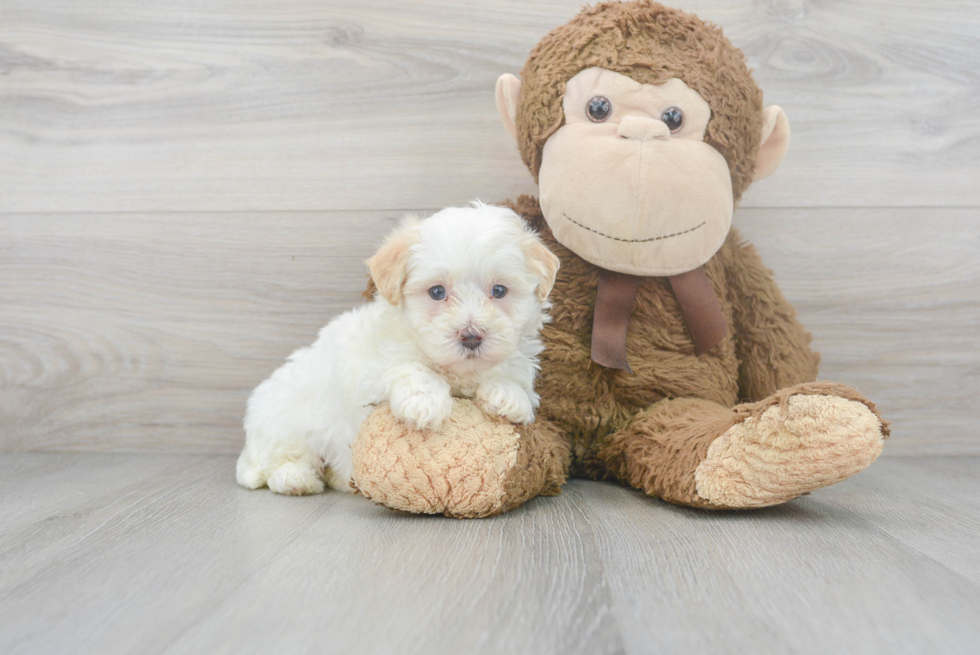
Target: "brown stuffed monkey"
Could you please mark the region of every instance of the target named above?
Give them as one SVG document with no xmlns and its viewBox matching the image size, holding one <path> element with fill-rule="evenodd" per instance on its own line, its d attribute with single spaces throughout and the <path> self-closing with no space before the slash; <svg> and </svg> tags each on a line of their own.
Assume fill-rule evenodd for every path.
<svg viewBox="0 0 980 655">
<path fill-rule="evenodd" d="M 485 416 L 469 401 L 459 401 L 449 425 L 436 435 L 415 432 L 398 423 L 383 406 L 370 415 L 354 445 L 354 484 L 364 496 L 395 509 L 473 517 L 504 512 L 539 494 L 556 493 L 567 476 L 617 480 L 669 502 L 708 509 L 739 509 L 775 505 L 856 474 L 877 458 L 889 428 L 872 403 L 849 386 L 815 381 L 819 356 L 809 349 L 810 338 L 755 251 L 730 226 L 734 206 L 751 183 L 775 171 L 789 146 L 789 122 L 780 107 L 766 107 L 742 55 L 716 28 L 691 15 L 649 1 L 598 4 L 551 32 L 533 49 L 520 77 L 504 74 L 497 82 L 497 109 L 540 188 L 540 201 L 525 196 L 507 204 L 526 218 L 561 259 L 537 385 L 542 402 L 535 424 L 517 427 Z"/>
</svg>

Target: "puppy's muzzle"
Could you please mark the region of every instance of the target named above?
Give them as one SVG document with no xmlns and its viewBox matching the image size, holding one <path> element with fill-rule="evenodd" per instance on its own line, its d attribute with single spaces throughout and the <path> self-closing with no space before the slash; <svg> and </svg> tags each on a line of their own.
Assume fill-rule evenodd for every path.
<svg viewBox="0 0 980 655">
<path fill-rule="evenodd" d="M 485 335 L 482 331 L 470 328 L 466 328 L 458 333 L 459 339 L 462 346 L 467 349 L 474 350 L 480 346 Z"/>
</svg>

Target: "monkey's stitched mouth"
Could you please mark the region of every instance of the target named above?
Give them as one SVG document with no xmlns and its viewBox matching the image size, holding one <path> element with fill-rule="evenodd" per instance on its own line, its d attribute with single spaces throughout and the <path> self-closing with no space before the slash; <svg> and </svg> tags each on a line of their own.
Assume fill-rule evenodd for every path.
<svg viewBox="0 0 980 655">
<path fill-rule="evenodd" d="M 706 225 L 707 221 L 686 230 L 665 235 L 643 239 L 625 239 L 606 234 L 595 229 L 584 225 L 576 221 L 563 213 L 564 217 L 569 221 L 579 227 L 603 237 L 609 239 L 627 243 L 642 243 L 663 240 L 683 235 L 694 231 Z"/>
</svg>

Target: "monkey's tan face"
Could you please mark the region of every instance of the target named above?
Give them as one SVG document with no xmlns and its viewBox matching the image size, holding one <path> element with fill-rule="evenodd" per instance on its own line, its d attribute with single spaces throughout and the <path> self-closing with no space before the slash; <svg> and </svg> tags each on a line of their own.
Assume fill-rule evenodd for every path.
<svg viewBox="0 0 980 655">
<path fill-rule="evenodd" d="M 674 275 L 697 268 L 711 258 L 723 242 L 731 226 L 733 199 L 730 171 L 723 156 L 703 140 L 712 111 L 700 95 L 676 77 L 661 85 L 641 84 L 621 74 L 597 67 L 581 71 L 567 83 L 563 104 L 565 124 L 550 137 L 544 146 L 539 174 L 540 201 L 543 214 L 558 241 L 589 262 L 610 270 L 642 276 Z"/>
</svg>

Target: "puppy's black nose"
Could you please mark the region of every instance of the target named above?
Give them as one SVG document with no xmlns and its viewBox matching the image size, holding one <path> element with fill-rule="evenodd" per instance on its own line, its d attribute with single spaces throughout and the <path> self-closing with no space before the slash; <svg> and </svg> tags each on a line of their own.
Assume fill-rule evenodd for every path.
<svg viewBox="0 0 980 655">
<path fill-rule="evenodd" d="M 469 330 L 463 330 L 459 335 L 461 345 L 465 348 L 473 350 L 480 346 L 483 336 L 477 333 L 475 333 Z"/>
</svg>

